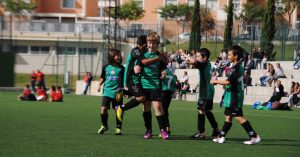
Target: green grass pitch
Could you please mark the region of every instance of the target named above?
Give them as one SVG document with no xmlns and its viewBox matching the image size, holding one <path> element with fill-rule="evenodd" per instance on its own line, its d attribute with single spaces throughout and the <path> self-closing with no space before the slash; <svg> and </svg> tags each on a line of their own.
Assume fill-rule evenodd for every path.
<svg viewBox="0 0 300 157">
<path fill-rule="evenodd" d="M 103 135 L 97 135 L 96 133 L 100 125 L 99 108 L 101 101 L 100 97 L 85 96 L 65 95 L 65 102 L 61 103 L 37 102 L 23 102 L 15 100 L 18 93 L 4 92 L 0 92 L 0 157 L 136 157 L 202 157 L 296 157 L 300 156 L 300 110 L 296 109 L 292 111 L 260 111 L 254 110 L 249 106 L 245 106 L 244 111 L 245 117 L 250 121 L 254 128 L 262 136 L 262 142 L 256 145 L 243 145 L 243 141 L 248 139 L 247 134 L 235 120 L 232 127 L 227 137 L 225 144 L 217 144 L 212 142 L 210 137 L 202 141 L 189 139 L 189 136 L 196 132 L 196 108 L 194 102 L 173 101 L 170 108 L 170 119 L 172 131 L 172 136 L 170 140 L 164 141 L 157 137 L 158 131 L 155 117 L 152 118 L 155 136 L 150 140 L 143 139 L 143 135 L 145 130 L 142 117 L 141 106 L 127 112 L 125 116 L 123 127 L 123 136 L 118 136 L 114 135 L 115 122 L 115 114 L 110 110 L 109 115 L 109 130 Z M 220 127 L 222 127 L 224 119 L 223 114 L 223 109 L 216 105 L 213 110 Z M 209 136 L 211 133 L 211 127 L 206 119 L 206 131 Z"/>
</svg>

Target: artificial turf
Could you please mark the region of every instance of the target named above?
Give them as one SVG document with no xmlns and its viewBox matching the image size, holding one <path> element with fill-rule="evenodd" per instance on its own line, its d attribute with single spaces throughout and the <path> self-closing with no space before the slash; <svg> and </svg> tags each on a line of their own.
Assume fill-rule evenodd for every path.
<svg viewBox="0 0 300 157">
<path fill-rule="evenodd" d="M 244 115 L 250 121 L 254 128 L 262 138 L 262 142 L 256 145 L 244 145 L 243 141 L 249 138 L 241 126 L 235 121 L 226 139 L 226 143 L 222 144 L 217 144 L 212 142 L 210 136 L 205 140 L 190 140 L 190 135 L 194 134 L 196 130 L 196 120 L 197 114 L 194 102 L 176 101 L 172 101 L 169 113 L 172 132 L 170 140 L 163 141 L 158 136 L 158 125 L 154 115 L 152 121 L 155 135 L 153 139 L 147 140 L 143 139 L 143 135 L 145 130 L 142 117 L 141 106 L 126 112 L 122 129 L 123 135 L 119 136 L 114 135 L 115 119 L 114 113 L 110 109 L 109 116 L 109 130 L 103 135 L 95 134 L 101 125 L 99 115 L 99 107 L 101 103 L 101 97 L 68 95 L 64 95 L 64 102 L 60 103 L 40 102 L 23 102 L 16 99 L 18 93 L 6 92 L 0 92 L 0 157 L 108 157 L 164 157 L 197 157 L 264 157 L 298 157 L 300 154 L 300 109 L 295 109 L 292 111 L 262 111 L 254 110 L 249 106 L 244 106 Z M 223 114 L 223 109 L 216 105 L 213 110 L 220 127 L 222 127 L 224 119 Z M 211 133 L 211 127 L 206 119 L 206 130 L 208 137 Z"/>
</svg>

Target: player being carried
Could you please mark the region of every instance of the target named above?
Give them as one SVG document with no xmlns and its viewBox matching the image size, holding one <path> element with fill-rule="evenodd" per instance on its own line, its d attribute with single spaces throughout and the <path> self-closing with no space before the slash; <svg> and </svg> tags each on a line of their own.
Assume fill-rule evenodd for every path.
<svg viewBox="0 0 300 157">
<path fill-rule="evenodd" d="M 211 84 L 216 84 L 225 85 L 224 105 L 225 109 L 225 121 L 222 129 L 218 137 L 212 140 L 217 143 L 225 143 L 225 137 L 232 125 L 232 121 L 233 117 L 241 124 L 244 129 L 248 134 L 250 138 L 250 140 L 243 143 L 249 145 L 255 144 L 261 141 L 260 136 L 255 132 L 250 123 L 243 115 L 243 109 L 242 111 L 244 96 L 244 89 L 243 78 L 244 70 L 241 62 L 243 55 L 243 49 L 239 46 L 235 45 L 228 49 L 228 59 L 232 64 L 228 72 L 228 76 L 226 80 L 211 80 Z"/>
<path fill-rule="evenodd" d="M 180 51 L 183 56 L 187 58 L 189 64 L 191 64 L 195 66 L 199 71 L 199 82 L 200 82 L 198 90 L 198 100 L 197 104 L 198 114 L 198 122 L 197 124 L 198 130 L 195 134 L 191 136 L 191 138 L 198 139 L 204 139 L 205 137 L 205 115 L 209 121 L 212 128 L 213 128 L 212 135 L 210 136 L 214 137 L 218 136 L 219 132 L 218 124 L 216 121 L 214 116 L 212 112 L 213 106 L 214 90 L 214 86 L 210 83 L 211 77 L 211 63 L 209 62 L 210 52 L 207 48 L 202 48 L 196 52 L 196 58 L 193 58 L 187 55 L 181 50 Z"/>
</svg>

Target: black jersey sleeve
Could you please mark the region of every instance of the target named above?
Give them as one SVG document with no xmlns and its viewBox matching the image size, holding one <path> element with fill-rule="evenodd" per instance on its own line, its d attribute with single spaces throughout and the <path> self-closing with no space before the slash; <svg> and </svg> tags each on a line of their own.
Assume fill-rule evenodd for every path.
<svg viewBox="0 0 300 157">
<path fill-rule="evenodd" d="M 120 73 L 119 74 L 119 78 L 120 78 L 118 87 L 121 88 L 125 87 L 124 86 L 123 81 L 124 83 L 124 73 L 125 69 L 124 66 L 120 65 L 119 65 L 121 69 Z"/>
<path fill-rule="evenodd" d="M 104 79 L 105 82 L 106 74 L 105 70 L 107 66 L 106 64 L 104 67 L 103 65 L 102 71 L 100 77 L 100 78 Z"/>
<path fill-rule="evenodd" d="M 208 62 L 201 62 L 197 61 L 196 64 L 196 68 L 200 70 L 204 70 L 208 64 Z"/>
<path fill-rule="evenodd" d="M 231 83 L 235 82 L 236 81 L 239 79 L 238 76 L 238 68 L 239 66 L 238 65 L 234 65 L 233 67 L 229 69 L 227 80 Z"/>
<path fill-rule="evenodd" d="M 132 49 L 131 54 L 132 57 L 136 60 L 137 60 L 137 64 L 140 65 L 142 60 L 144 59 L 144 53 L 140 51 L 140 49 L 136 47 L 137 48 Z"/>
</svg>

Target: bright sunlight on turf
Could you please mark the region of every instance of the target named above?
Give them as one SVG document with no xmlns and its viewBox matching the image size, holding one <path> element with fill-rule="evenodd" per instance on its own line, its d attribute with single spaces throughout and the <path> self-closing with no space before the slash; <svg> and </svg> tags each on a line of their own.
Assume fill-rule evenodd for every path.
<svg viewBox="0 0 300 157">
<path fill-rule="evenodd" d="M 203 141 L 196 140 L 192 140 L 188 137 L 196 132 L 196 118 L 197 114 L 194 102 L 172 101 L 170 109 L 170 119 L 172 131 L 170 140 L 164 141 L 157 137 L 158 131 L 155 116 L 152 119 L 155 137 L 149 141 L 142 138 L 145 130 L 142 117 L 141 106 L 126 112 L 122 131 L 124 135 L 120 136 L 114 135 L 115 121 L 115 115 L 110 110 L 109 115 L 109 130 L 103 135 L 95 134 L 101 125 L 99 115 L 100 97 L 65 95 L 64 103 L 34 102 L 23 102 L 15 100 L 19 93 L 0 92 L 0 156 L 3 157 L 112 157 L 145 157 L 149 156 L 156 157 L 190 157 L 194 156 L 213 157 L 295 157 L 300 155 L 300 110 L 296 109 L 292 111 L 264 111 L 252 110 L 250 106 L 245 106 L 244 109 L 245 116 L 251 123 L 254 128 L 262 138 L 262 142 L 257 145 L 244 145 L 243 141 L 248 139 L 247 134 L 238 123 L 234 121 L 233 126 L 227 136 L 225 144 L 217 144 L 212 142 L 210 137 Z M 223 109 L 215 104 L 214 109 L 215 116 L 221 128 L 224 120 L 223 113 Z M 206 119 L 206 131 L 207 135 L 211 135 L 211 129 Z"/>
</svg>

